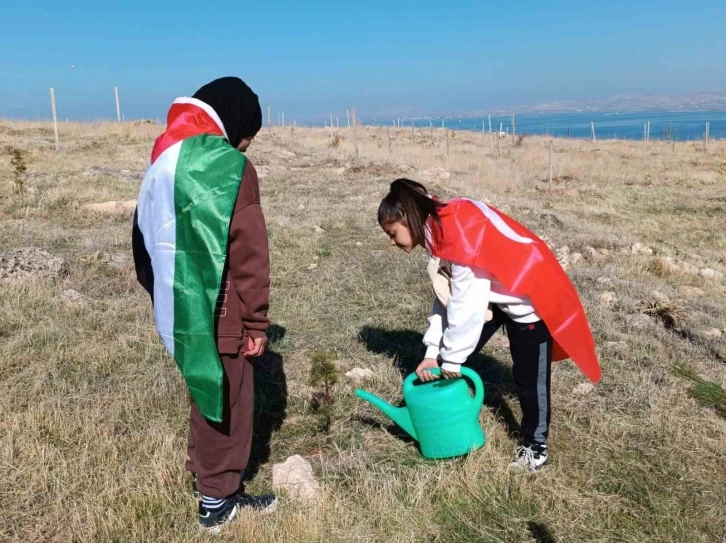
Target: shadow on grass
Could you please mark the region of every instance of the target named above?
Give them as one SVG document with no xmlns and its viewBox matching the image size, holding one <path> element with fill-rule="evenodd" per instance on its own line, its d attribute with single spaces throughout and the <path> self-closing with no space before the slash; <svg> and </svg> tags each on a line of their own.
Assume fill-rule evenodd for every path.
<svg viewBox="0 0 726 543">
<path fill-rule="evenodd" d="M 287 384 L 283 366 L 283 357 L 269 348 L 262 357 L 254 361 L 254 377 L 255 399 L 254 424 L 252 447 L 250 459 L 248 466 L 242 477 L 244 481 L 249 481 L 259 472 L 260 466 L 266 463 L 270 458 L 271 448 L 270 444 L 273 433 L 280 429 L 286 416 L 287 401 L 288 397 Z M 269 346 L 273 348 L 284 337 L 286 329 L 277 325 L 271 325 L 268 331 Z"/>
<path fill-rule="evenodd" d="M 492 357 L 479 353 L 480 348 L 468 359 L 466 364 L 480 375 L 485 386 L 485 405 L 494 412 L 496 418 L 505 428 L 510 438 L 518 439 L 520 430 L 520 426 L 513 414 L 504 396 L 515 392 L 514 381 L 511 369 Z M 410 330 L 387 330 L 366 326 L 358 333 L 358 340 L 365 345 L 368 350 L 377 354 L 383 354 L 392 358 L 394 367 L 398 369 L 403 377 L 413 372 L 425 355 L 425 348 L 422 342 L 423 334 Z M 405 436 L 409 435 L 399 429 Z M 393 435 L 393 431 L 386 429 Z M 373 421 L 377 427 L 377 422 Z"/>
<path fill-rule="evenodd" d="M 528 522 L 527 526 L 529 531 L 533 538 L 536 543 L 556 543 L 556 540 L 549 530 L 546 525 L 539 523 L 532 522 Z"/>
</svg>

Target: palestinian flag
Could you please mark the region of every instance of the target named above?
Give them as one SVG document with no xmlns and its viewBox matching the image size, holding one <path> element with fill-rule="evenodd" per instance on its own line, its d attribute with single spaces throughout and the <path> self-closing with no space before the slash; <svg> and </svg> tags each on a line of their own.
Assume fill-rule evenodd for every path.
<svg viewBox="0 0 726 543">
<path fill-rule="evenodd" d="M 591 381 L 596 382 L 601 378 L 601 373 L 590 328 L 576 289 L 548 246 L 528 229 L 498 210 L 481 202 L 465 199 L 456 199 L 449 202 L 439 211 L 442 236 L 434 236 L 431 248 L 435 256 L 463 265 L 479 267 L 489 272 L 509 291 L 519 296 L 529 298 L 535 310 L 545 323 L 554 339 L 553 360 L 571 358 Z M 429 222 L 430 229 L 435 226 Z"/>
<path fill-rule="evenodd" d="M 219 423 L 222 418 L 223 396 L 223 371 L 217 348 L 215 333 L 215 311 L 227 255 L 229 225 L 246 165 L 246 157 L 228 143 L 223 124 L 213 109 L 203 102 L 192 98 L 178 98 L 173 104 L 168 114 L 166 131 L 156 140 L 149 165 L 140 190 L 134 222 L 134 257 L 139 279 L 152 296 L 156 326 L 161 339 L 182 373 L 192 398 L 205 418 Z"/>
</svg>

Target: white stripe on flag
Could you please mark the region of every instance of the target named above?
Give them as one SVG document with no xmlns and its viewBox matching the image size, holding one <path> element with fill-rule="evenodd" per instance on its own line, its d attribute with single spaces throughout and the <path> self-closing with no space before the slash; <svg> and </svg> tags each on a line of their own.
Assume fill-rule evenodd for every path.
<svg viewBox="0 0 726 543">
<path fill-rule="evenodd" d="M 520 243 L 534 243 L 534 240 L 519 235 L 495 212 L 484 203 L 473 200 L 468 200 L 477 206 L 487 218 L 497 229 L 502 234 L 513 241 Z"/>
<path fill-rule="evenodd" d="M 154 274 L 154 313 L 159 335 L 170 354 L 174 356 L 174 295 L 173 291 L 175 267 L 176 237 L 176 220 L 174 200 L 174 191 L 176 168 L 183 140 L 166 149 L 148 169 L 144 178 L 137 203 L 139 227 L 142 233 L 146 249 L 150 257 Z"/>
<path fill-rule="evenodd" d="M 229 139 L 226 132 L 225 128 L 220 118 L 214 109 L 203 101 L 190 97 L 180 97 L 174 100 L 174 104 L 189 104 L 194 105 L 200 108 L 206 112 L 216 123 L 223 133 L 225 138 Z"/>
</svg>

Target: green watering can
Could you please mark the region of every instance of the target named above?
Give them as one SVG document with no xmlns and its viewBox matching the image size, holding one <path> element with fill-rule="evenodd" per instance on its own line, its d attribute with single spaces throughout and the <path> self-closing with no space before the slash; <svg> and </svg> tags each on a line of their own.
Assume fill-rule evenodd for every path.
<svg viewBox="0 0 726 543">
<path fill-rule="evenodd" d="M 453 457 L 463 455 L 484 445 L 485 437 L 478 420 L 484 398 L 484 386 L 478 374 L 469 368 L 462 367 L 462 375 L 467 377 L 475 384 L 475 397 L 471 397 L 467 382 L 462 378 L 448 379 L 441 379 L 431 382 L 424 382 L 414 385 L 417 378 L 415 373 L 408 376 L 403 383 L 404 407 L 395 407 L 378 397 L 366 391 L 359 389 L 355 392 L 358 397 L 373 404 L 392 419 L 418 442 L 423 456 L 432 459 Z M 434 374 L 441 375 L 440 367 L 429 370 Z"/>
</svg>

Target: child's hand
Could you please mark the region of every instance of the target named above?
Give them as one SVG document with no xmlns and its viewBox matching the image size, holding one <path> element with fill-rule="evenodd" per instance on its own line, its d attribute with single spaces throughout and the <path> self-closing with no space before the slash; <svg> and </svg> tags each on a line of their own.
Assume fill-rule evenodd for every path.
<svg viewBox="0 0 726 543">
<path fill-rule="evenodd" d="M 461 377 L 461 373 L 448 371 L 442 369 L 442 376 L 446 379 L 458 378 Z"/>
<path fill-rule="evenodd" d="M 438 375 L 433 374 L 428 370 L 439 367 L 438 360 L 426 358 L 418 366 L 415 373 L 422 382 L 428 382 L 436 380 L 440 378 Z"/>
<path fill-rule="evenodd" d="M 247 349 L 243 351 L 243 355 L 247 358 L 253 358 L 260 357 L 264 353 L 267 340 L 267 336 L 263 336 L 255 339 L 248 337 L 248 342 Z"/>
</svg>

